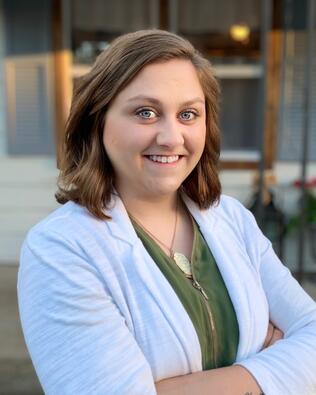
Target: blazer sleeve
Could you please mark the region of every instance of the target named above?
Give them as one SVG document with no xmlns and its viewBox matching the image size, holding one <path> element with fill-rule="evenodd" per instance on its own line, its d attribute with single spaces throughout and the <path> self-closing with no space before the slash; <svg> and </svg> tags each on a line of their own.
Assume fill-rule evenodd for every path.
<svg viewBox="0 0 316 395">
<path fill-rule="evenodd" d="M 284 338 L 273 345 L 238 363 L 248 369 L 256 379 L 266 395 L 309 395 L 316 394 L 316 304 L 293 277 L 288 269 L 280 261 L 273 250 L 271 243 L 261 232 L 252 214 L 243 207 L 244 212 L 243 217 L 245 236 L 252 262 L 256 262 L 257 268 L 268 303 L 270 319 L 274 324 L 284 332 Z"/>
<path fill-rule="evenodd" d="M 118 308 L 108 292 L 96 269 L 89 263 L 82 250 L 56 233 L 38 234 L 34 233 L 23 244 L 18 278 L 18 299 L 21 323 L 27 347 L 40 382 L 47 395 L 65 394 L 84 395 L 94 394 L 99 395 L 111 394 L 122 395 L 156 394 L 154 382 L 150 367 Z"/>
</svg>

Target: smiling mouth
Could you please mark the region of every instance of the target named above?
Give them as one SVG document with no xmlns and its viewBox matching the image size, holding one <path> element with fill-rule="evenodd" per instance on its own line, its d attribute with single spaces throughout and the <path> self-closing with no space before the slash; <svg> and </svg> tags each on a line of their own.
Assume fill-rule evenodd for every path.
<svg viewBox="0 0 316 395">
<path fill-rule="evenodd" d="M 177 162 L 183 156 L 179 155 L 166 155 L 168 156 L 160 155 L 146 155 L 146 158 L 152 161 L 153 162 L 164 163 L 168 164 Z"/>
</svg>

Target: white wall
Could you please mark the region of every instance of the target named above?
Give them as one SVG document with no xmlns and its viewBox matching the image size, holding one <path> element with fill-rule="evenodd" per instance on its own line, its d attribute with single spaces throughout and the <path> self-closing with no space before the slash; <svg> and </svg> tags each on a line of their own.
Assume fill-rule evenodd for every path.
<svg viewBox="0 0 316 395">
<path fill-rule="evenodd" d="M 292 184 L 294 180 L 299 179 L 301 174 L 301 167 L 299 163 L 293 162 L 276 162 L 274 169 L 274 173 L 276 177 L 276 184 L 271 188 L 275 193 L 276 202 L 280 205 L 285 213 L 289 215 L 295 211 L 297 207 L 297 202 L 300 193 L 298 189 L 294 188 Z M 223 188 L 223 193 L 236 197 L 245 204 L 249 201 L 252 194 L 253 179 L 255 172 L 252 170 L 223 170 L 220 176 Z M 307 178 L 316 177 L 316 162 L 311 162 L 307 168 Z"/>
<path fill-rule="evenodd" d="M 292 162 L 278 162 L 275 166 L 275 173 L 277 180 L 277 184 L 272 188 L 275 194 L 275 199 L 278 206 L 285 213 L 288 219 L 298 208 L 298 200 L 300 195 L 300 191 L 292 185 L 293 181 L 300 178 L 301 169 L 300 164 Z M 223 193 L 233 196 L 237 198 L 246 205 L 250 200 L 252 192 L 252 183 L 254 172 L 242 170 L 238 171 L 230 171 L 226 170 L 221 172 L 221 178 L 223 189 Z M 298 254 L 298 233 L 291 233 L 285 238 L 283 263 L 292 270 L 297 270 Z M 316 261 L 312 258 L 310 241 L 306 233 L 305 246 L 305 256 L 304 260 L 305 264 L 304 268 L 308 271 L 316 272 Z M 313 162 L 308 165 L 307 171 L 308 177 L 316 177 L 316 162 Z"/>
<path fill-rule="evenodd" d="M 56 187 L 57 171 L 54 157 L 0 157 L 0 263 L 17 263 L 21 244 L 29 228 L 47 215 L 58 206 L 54 198 Z M 278 184 L 274 187 L 277 202 L 287 215 L 295 210 L 299 193 L 296 189 L 291 186 L 292 181 L 300 175 L 300 168 L 298 164 L 284 163 L 277 163 L 276 168 L 276 173 Z M 237 198 L 245 204 L 249 201 L 252 191 L 251 187 L 254 171 L 229 171 L 225 170 L 220 174 L 223 186 L 223 192 Z M 285 259 L 285 263 L 295 269 L 297 260 L 297 242 L 293 237 L 287 241 Z M 316 270 L 316 266 L 313 262 L 308 251 L 307 260 L 307 265 L 310 270 Z M 308 166 L 310 176 L 316 175 L 316 164 Z"/>
<path fill-rule="evenodd" d="M 17 263 L 22 242 L 26 234 L 28 229 L 54 209 L 58 205 L 54 198 L 54 193 L 56 189 L 56 180 L 57 174 L 55 157 L 0 157 L 0 259 L 0 263 Z"/>
</svg>

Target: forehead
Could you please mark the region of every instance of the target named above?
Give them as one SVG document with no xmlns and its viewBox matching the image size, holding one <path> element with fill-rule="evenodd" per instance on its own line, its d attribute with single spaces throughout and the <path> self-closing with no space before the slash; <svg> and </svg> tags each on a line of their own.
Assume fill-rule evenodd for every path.
<svg viewBox="0 0 316 395">
<path fill-rule="evenodd" d="M 204 99 L 204 94 L 196 69 L 190 60 L 182 59 L 174 59 L 166 61 L 154 63 L 144 66 L 134 78 L 119 94 L 117 98 L 128 100 L 131 96 L 138 95 L 149 95 L 147 96 L 157 95 L 162 97 L 173 96 L 178 96 L 188 100 L 196 96 L 200 96 Z"/>
</svg>

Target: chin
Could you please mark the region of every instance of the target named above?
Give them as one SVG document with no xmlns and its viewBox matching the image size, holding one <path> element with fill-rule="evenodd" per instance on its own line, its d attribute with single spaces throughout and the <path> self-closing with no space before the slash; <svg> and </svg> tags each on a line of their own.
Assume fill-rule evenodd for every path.
<svg viewBox="0 0 316 395">
<path fill-rule="evenodd" d="M 171 195 L 177 192 L 178 189 L 180 188 L 181 184 L 179 185 L 173 185 L 163 186 L 165 185 L 159 186 L 160 185 L 155 185 L 155 188 L 151 188 L 151 194 L 155 196 L 166 196 Z"/>
</svg>

